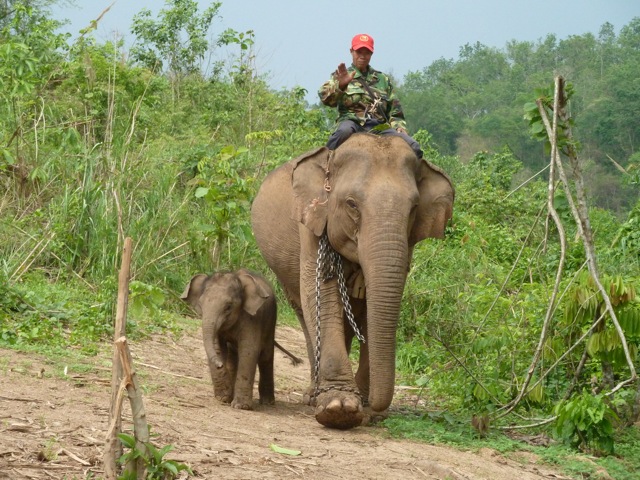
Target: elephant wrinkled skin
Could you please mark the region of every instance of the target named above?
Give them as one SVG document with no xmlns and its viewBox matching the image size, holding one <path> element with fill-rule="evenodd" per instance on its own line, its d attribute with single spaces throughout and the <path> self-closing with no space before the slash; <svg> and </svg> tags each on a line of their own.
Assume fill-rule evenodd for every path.
<svg viewBox="0 0 640 480">
<path fill-rule="evenodd" d="M 359 425 L 365 415 L 363 405 L 369 404 L 372 417 L 384 416 L 392 400 L 394 390 L 396 332 L 402 296 L 414 245 L 427 237 L 443 238 L 446 225 L 452 216 L 454 189 L 448 176 L 439 168 L 419 159 L 402 139 L 362 133 L 354 135 L 333 152 L 323 147 L 307 153 L 275 169 L 264 180 L 252 205 L 252 226 L 257 243 L 267 263 L 276 275 L 299 318 L 305 334 L 309 358 L 315 359 L 316 337 L 316 264 L 320 237 L 326 232 L 331 246 L 341 255 L 355 320 L 367 341 L 361 344 L 358 369 L 354 377 L 348 355 L 354 333 L 345 320 L 335 278 L 320 283 L 320 364 L 316 389 L 313 360 L 311 362 L 311 386 L 307 400 L 316 406 L 316 419 L 325 426 L 344 429 Z M 364 295 L 355 293 L 357 283 L 364 284 Z"/>
<path fill-rule="evenodd" d="M 259 372 L 259 395 L 261 404 L 274 404 L 274 340 L 277 315 L 277 304 L 272 288 L 262 276 L 245 269 L 241 269 L 236 272 L 217 273 L 209 276 L 203 274 L 195 275 L 186 287 L 181 298 L 192 306 L 201 317 L 203 339 L 215 397 L 235 408 L 251 410 L 254 380 L 257 365 Z"/>
</svg>

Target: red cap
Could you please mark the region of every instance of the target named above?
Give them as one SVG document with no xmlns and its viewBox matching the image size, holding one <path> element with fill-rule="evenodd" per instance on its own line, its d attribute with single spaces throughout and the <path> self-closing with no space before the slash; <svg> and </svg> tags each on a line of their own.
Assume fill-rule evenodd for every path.
<svg viewBox="0 0 640 480">
<path fill-rule="evenodd" d="M 353 37 L 351 47 L 353 50 L 357 50 L 361 48 L 366 48 L 372 52 L 374 51 L 374 40 L 370 35 L 366 34 L 358 34 Z"/>
</svg>

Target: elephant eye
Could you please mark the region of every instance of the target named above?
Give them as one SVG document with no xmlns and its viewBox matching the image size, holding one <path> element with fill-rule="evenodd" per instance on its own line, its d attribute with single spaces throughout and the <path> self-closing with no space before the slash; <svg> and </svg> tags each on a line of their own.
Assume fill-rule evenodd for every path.
<svg viewBox="0 0 640 480">
<path fill-rule="evenodd" d="M 346 204 L 351 208 L 353 209 L 357 209 L 357 203 L 352 199 L 350 198 L 346 200 Z"/>
</svg>

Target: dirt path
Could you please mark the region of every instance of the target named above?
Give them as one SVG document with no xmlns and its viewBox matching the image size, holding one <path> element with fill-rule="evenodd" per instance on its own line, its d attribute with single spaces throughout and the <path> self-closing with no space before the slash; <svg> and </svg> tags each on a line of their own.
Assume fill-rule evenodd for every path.
<svg viewBox="0 0 640 480">
<path fill-rule="evenodd" d="M 385 438 L 383 428 L 361 427 L 348 431 L 337 431 L 324 428 L 314 420 L 312 409 L 299 403 L 308 378 L 308 363 L 295 367 L 285 356 L 276 350 L 276 406 L 256 406 L 255 411 L 237 411 L 215 401 L 204 361 L 204 352 L 198 331 L 176 342 L 163 337 L 130 345 L 143 391 L 147 420 L 151 426 L 154 444 L 158 446 L 173 445 L 174 449 L 166 457 L 190 464 L 197 479 L 266 479 L 270 478 L 341 479 L 458 479 L 525 480 L 545 478 L 565 478 L 523 456 L 507 459 L 488 449 L 477 453 L 463 452 L 443 447 Z M 107 345 L 90 370 L 79 373 L 70 368 L 65 379 L 62 367 L 49 365 L 44 358 L 0 349 L 0 479 L 74 479 L 101 478 L 103 450 L 110 398 L 110 349 Z M 278 327 L 276 337 L 285 348 L 306 359 L 303 335 L 298 329 Z M 271 444 L 302 451 L 302 455 L 294 457 L 277 453 L 270 448 Z M 130 412 L 126 401 L 124 428 L 130 427 Z"/>
</svg>

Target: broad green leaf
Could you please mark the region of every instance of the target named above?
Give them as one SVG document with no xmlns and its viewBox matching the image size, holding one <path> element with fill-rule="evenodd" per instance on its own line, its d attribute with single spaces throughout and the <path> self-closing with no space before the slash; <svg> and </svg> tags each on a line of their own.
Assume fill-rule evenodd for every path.
<svg viewBox="0 0 640 480">
<path fill-rule="evenodd" d="M 117 435 L 123 444 L 125 446 L 129 448 L 134 448 L 135 444 L 135 439 L 133 436 L 123 433 L 121 433 Z"/>
<path fill-rule="evenodd" d="M 209 191 L 209 188 L 203 187 L 199 187 L 196 189 L 195 196 L 197 198 L 201 198 L 207 195 Z"/>
</svg>

